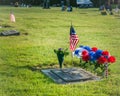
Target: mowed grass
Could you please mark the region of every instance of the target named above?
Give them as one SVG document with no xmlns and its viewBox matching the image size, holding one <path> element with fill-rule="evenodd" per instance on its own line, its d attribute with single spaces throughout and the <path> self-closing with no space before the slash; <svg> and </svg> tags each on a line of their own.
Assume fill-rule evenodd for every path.
<svg viewBox="0 0 120 96">
<path fill-rule="evenodd" d="M 0 28 L 0 32 L 7 30 L 17 30 L 22 34 L 19 36 L 14 36 L 0 37 L 0 96 L 120 96 L 120 56 L 120 17 L 112 15 L 102 16 L 97 8 L 85 9 L 78 9 L 74 8 L 72 12 L 61 12 L 59 6 L 58 8 L 44 9 L 40 7 L 24 8 L 4 7 L 0 7 L 0 26 L 8 25 L 12 27 L 4 28 Z M 110 66 L 111 70 L 111 75 L 107 79 L 105 78 L 99 81 L 85 82 L 86 83 L 68 84 L 64 85 L 55 83 L 49 78 L 44 75 L 38 70 L 34 71 L 30 69 L 35 66 L 39 66 L 42 68 L 47 68 L 51 66 L 51 65 L 58 66 L 58 62 L 56 56 L 52 50 L 62 47 L 63 48 L 69 48 L 69 33 L 71 21 L 79 37 L 80 41 L 78 45 L 87 45 L 91 47 L 95 46 L 103 50 L 108 50 L 111 54 L 115 56 L 118 61 Z M 65 58 L 65 67 L 75 67 L 71 63 L 71 55 Z M 9 19 L 10 11 L 13 11 L 16 18 L 16 23 L 11 23 Z M 79 59 L 75 58 L 74 59 L 75 64 L 79 64 Z"/>
</svg>

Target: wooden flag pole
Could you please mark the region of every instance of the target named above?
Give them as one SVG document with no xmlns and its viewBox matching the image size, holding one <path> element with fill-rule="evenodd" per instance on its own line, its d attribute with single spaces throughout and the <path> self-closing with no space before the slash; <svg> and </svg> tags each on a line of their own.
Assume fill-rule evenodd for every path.
<svg viewBox="0 0 120 96">
<path fill-rule="evenodd" d="M 75 31 L 73 26 L 72 25 L 72 21 L 71 21 L 70 34 L 70 47 L 72 59 L 72 65 L 73 63 L 73 51 L 75 50 L 76 46 L 79 41 L 79 39 Z"/>
<path fill-rule="evenodd" d="M 71 22 L 71 27 L 72 25 L 72 20 Z"/>
<path fill-rule="evenodd" d="M 72 55 L 73 51 L 71 51 L 71 59 L 72 57 L 71 62 L 73 66 L 73 53 Z M 72 20 L 71 22 L 71 27 L 72 25 Z"/>
</svg>

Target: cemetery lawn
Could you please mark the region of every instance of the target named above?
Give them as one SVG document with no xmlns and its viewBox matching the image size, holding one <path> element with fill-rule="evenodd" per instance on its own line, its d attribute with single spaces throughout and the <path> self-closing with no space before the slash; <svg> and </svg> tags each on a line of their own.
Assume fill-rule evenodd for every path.
<svg viewBox="0 0 120 96">
<path fill-rule="evenodd" d="M 48 9 L 42 9 L 41 7 L 23 8 L 5 7 L 1 6 L 0 9 L 0 26 L 10 26 L 8 27 L 4 27 L 0 28 L 0 32 L 7 30 L 17 30 L 22 34 L 19 36 L 14 36 L 0 37 L 0 96 L 120 96 L 120 17 L 113 15 L 102 16 L 97 8 L 83 9 L 78 9 L 74 8 L 72 12 L 61 12 L 60 7 Z M 63 85 L 54 83 L 51 79 L 42 74 L 40 70 L 35 70 L 34 68 L 42 69 L 43 68 L 47 68 L 58 67 L 58 62 L 56 56 L 52 50 L 56 49 L 60 47 L 65 48 L 69 48 L 69 33 L 71 21 L 79 37 L 80 41 L 78 45 L 87 45 L 91 47 L 95 46 L 103 50 L 108 50 L 111 54 L 115 56 L 117 60 L 115 63 L 110 66 L 111 70 L 111 73 L 107 79 L 105 78 L 99 81 L 95 81 L 80 83 Z M 79 59 L 75 58 L 74 59 L 75 66 L 71 65 L 71 55 L 65 58 L 64 67 L 78 67 L 79 63 Z M 9 19 L 10 11 L 13 11 L 16 18 L 16 23 L 11 23 Z"/>
</svg>

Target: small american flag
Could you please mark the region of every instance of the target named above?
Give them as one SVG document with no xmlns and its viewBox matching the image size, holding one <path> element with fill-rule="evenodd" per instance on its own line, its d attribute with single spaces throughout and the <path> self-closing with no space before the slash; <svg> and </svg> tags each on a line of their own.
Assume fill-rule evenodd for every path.
<svg viewBox="0 0 120 96">
<path fill-rule="evenodd" d="M 15 22 L 16 21 L 15 18 L 14 14 L 11 12 L 10 15 L 10 20 L 11 22 Z"/>
<path fill-rule="evenodd" d="M 70 50 L 73 51 L 74 51 L 79 41 L 78 35 L 76 33 L 73 26 L 71 24 L 70 31 Z"/>
</svg>

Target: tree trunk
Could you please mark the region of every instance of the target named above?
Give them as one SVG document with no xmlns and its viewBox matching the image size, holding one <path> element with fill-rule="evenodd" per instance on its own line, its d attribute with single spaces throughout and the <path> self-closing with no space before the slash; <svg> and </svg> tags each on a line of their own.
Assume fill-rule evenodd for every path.
<svg viewBox="0 0 120 96">
<path fill-rule="evenodd" d="M 118 0 L 118 4 L 120 5 L 120 0 Z"/>
<path fill-rule="evenodd" d="M 70 6 L 70 0 L 66 0 L 67 7 L 68 6 Z"/>
<path fill-rule="evenodd" d="M 111 2 L 110 4 L 111 0 L 108 0 L 108 4 L 110 7 Z"/>
</svg>

